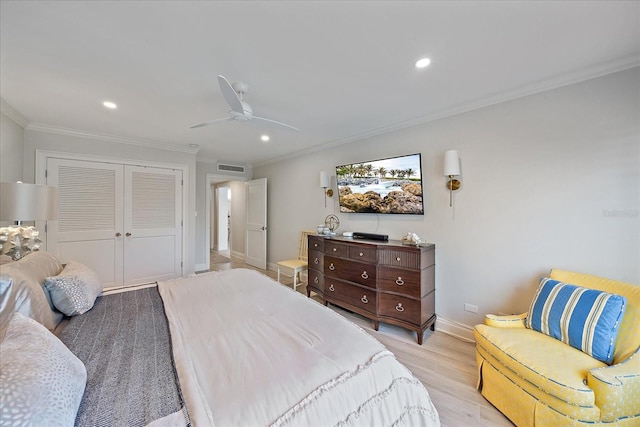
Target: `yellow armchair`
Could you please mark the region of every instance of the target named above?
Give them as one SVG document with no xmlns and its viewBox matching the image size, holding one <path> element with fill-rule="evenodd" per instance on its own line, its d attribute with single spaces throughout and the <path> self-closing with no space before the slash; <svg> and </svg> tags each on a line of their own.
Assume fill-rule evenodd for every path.
<svg viewBox="0 0 640 427">
<path fill-rule="evenodd" d="M 559 340 L 525 327 L 527 313 L 507 316 L 486 315 L 484 325 L 476 325 L 474 332 L 477 344 L 476 353 L 478 368 L 478 388 L 484 397 L 500 410 L 518 426 L 640 426 L 640 286 L 584 274 L 552 269 L 550 277 L 560 281 L 624 296 L 626 300 L 626 309 L 619 328 L 612 365 L 608 365 Z"/>
</svg>

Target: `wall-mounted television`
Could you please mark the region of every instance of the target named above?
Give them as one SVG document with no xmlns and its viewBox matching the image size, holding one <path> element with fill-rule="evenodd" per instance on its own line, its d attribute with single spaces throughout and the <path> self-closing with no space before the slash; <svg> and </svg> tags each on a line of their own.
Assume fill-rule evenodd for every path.
<svg viewBox="0 0 640 427">
<path fill-rule="evenodd" d="M 421 153 L 406 155 L 336 166 L 336 176 L 339 198 L 340 212 L 347 213 L 405 214 L 424 214 L 423 194 L 421 164 Z"/>
</svg>

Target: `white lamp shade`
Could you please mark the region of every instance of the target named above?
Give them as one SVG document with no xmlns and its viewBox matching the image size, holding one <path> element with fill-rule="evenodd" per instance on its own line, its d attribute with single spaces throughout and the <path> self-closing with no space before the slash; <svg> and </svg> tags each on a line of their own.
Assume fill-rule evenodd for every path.
<svg viewBox="0 0 640 427">
<path fill-rule="evenodd" d="M 43 185 L 22 183 L 0 183 L 0 220 L 7 221 L 27 221 L 57 219 L 57 188 Z"/>
<path fill-rule="evenodd" d="M 324 188 L 328 188 L 330 186 L 329 183 L 329 177 L 327 172 L 325 171 L 321 171 L 320 174 L 320 187 Z"/>
<path fill-rule="evenodd" d="M 460 175 L 460 166 L 458 152 L 457 150 L 449 150 L 445 152 L 444 161 L 444 176 L 455 176 Z"/>
</svg>

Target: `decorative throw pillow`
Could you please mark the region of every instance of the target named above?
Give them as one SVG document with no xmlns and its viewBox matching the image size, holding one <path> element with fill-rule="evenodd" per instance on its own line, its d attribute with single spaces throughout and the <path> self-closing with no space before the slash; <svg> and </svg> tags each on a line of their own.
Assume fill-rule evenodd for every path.
<svg viewBox="0 0 640 427">
<path fill-rule="evenodd" d="M 616 338 L 627 300 L 622 296 L 601 291 L 564 283 L 547 278 L 542 278 L 538 289 L 530 307 L 528 316 L 525 323 L 526 327 L 548 335 L 576 348 L 607 364 L 611 364 L 613 357 Z"/>
<path fill-rule="evenodd" d="M 84 364 L 56 337 L 43 326 L 34 320 L 15 312 L 10 321 L 3 340 L 0 344 L 0 400 L 2 404 L 0 415 L 0 425 L 59 426 L 73 426 L 84 392 L 87 376 Z"/>
<path fill-rule="evenodd" d="M 102 292 L 103 285 L 96 273 L 81 263 L 74 261 L 70 261 L 58 276 L 47 277 L 45 281 L 45 287 L 49 292 L 53 303 L 56 308 L 63 313 L 69 316 L 83 314 L 92 308 L 97 297 Z"/>
</svg>

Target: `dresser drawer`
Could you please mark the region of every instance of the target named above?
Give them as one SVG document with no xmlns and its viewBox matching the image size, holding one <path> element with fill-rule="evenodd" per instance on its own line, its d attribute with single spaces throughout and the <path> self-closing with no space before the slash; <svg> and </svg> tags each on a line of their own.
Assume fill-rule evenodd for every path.
<svg viewBox="0 0 640 427">
<path fill-rule="evenodd" d="M 385 291 L 390 291 L 400 293 L 415 298 L 421 298 L 421 275 L 419 271 L 386 267 L 380 267 L 378 271 L 378 289 Z"/>
<path fill-rule="evenodd" d="M 381 249 L 377 251 L 378 255 L 378 264 L 396 267 L 410 268 L 411 269 L 420 270 L 421 253 L 418 249 L 413 251 L 405 250 Z"/>
<path fill-rule="evenodd" d="M 314 250 L 321 251 L 321 253 L 324 249 L 324 244 L 325 238 L 320 236 L 317 236 L 311 235 L 309 236 L 308 237 L 308 250 Z"/>
<path fill-rule="evenodd" d="M 361 284 L 374 289 L 376 288 L 376 265 L 350 261 L 352 260 L 326 256 L 324 270 L 325 275 Z"/>
<path fill-rule="evenodd" d="M 326 241 L 324 246 L 325 250 L 324 251 L 326 255 L 340 257 L 347 257 L 348 251 L 348 245 L 331 241 Z"/>
<path fill-rule="evenodd" d="M 377 295 L 375 291 L 367 288 L 347 283 L 343 281 L 328 277 L 325 277 L 325 296 L 328 298 L 338 299 L 342 302 L 359 308 L 373 314 L 376 314 L 376 299 Z"/>
<path fill-rule="evenodd" d="M 324 292 L 324 276 L 322 272 L 317 270 L 309 269 L 308 272 L 308 286 L 314 288 L 320 292 Z"/>
<path fill-rule="evenodd" d="M 378 311 L 379 315 L 389 317 L 414 324 L 419 325 L 421 324 L 421 304 L 420 300 L 415 300 L 391 294 L 380 293 L 378 297 L 379 301 Z"/>
<path fill-rule="evenodd" d="M 310 270 L 314 269 L 322 272 L 324 269 L 324 264 L 323 262 L 324 256 L 322 252 L 317 250 L 308 250 L 308 269 Z"/>
<path fill-rule="evenodd" d="M 370 263 L 376 263 L 377 259 L 377 249 L 374 247 L 368 247 L 360 245 L 352 245 L 348 247 L 348 257 L 353 260 L 365 262 Z"/>
</svg>

